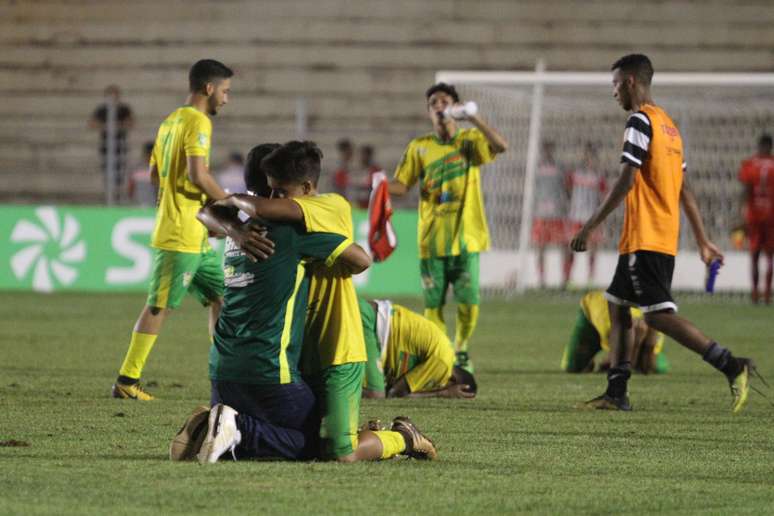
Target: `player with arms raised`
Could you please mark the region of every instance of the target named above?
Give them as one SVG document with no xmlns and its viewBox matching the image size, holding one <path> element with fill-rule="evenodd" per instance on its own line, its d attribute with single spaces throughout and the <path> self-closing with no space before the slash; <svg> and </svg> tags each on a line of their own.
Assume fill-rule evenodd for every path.
<svg viewBox="0 0 774 516">
<path fill-rule="evenodd" d="M 723 258 L 719 250 L 706 236 L 695 198 L 684 179 L 685 165 L 681 135 L 668 114 L 653 102 L 650 89 L 653 72 L 651 61 L 645 55 L 633 54 L 622 57 L 612 65 L 614 96 L 624 110 L 631 112 L 625 128 L 620 173 L 606 198 L 572 240 L 571 247 L 576 252 L 585 251 L 591 234 L 620 203 L 625 200 L 625 215 L 619 247 L 619 260 L 613 279 L 606 293 L 611 318 L 610 343 L 611 367 L 607 373 L 608 385 L 606 393 L 584 404 L 589 408 L 620 410 L 631 410 L 626 387 L 630 378 L 634 334 L 630 306 L 640 306 L 648 326 L 667 335 L 696 353 L 727 377 L 733 397 L 732 411 L 737 412 L 745 406 L 749 391 L 749 372 L 755 369 L 751 359 L 734 357 L 730 351 L 704 335 L 692 323 L 676 315 L 677 307 L 671 295 L 671 283 L 679 234 L 680 210 L 681 204 L 693 229 L 702 260 L 707 264 Z"/>
<path fill-rule="evenodd" d="M 159 128 L 150 163 L 152 181 L 159 186 L 158 205 L 151 245 L 154 249 L 154 263 L 147 301 L 133 329 L 129 348 L 111 393 L 115 398 L 150 400 L 155 398 L 142 389 L 139 382 L 144 365 L 160 331 L 168 311 L 179 306 L 186 292 L 192 291 L 204 306 L 209 306 L 209 330 L 211 337 L 222 305 L 224 278 L 219 259 L 209 245 L 205 228 L 195 217 L 207 199 L 221 200 L 226 194 L 211 175 L 209 165 L 212 125 L 208 115 L 214 116 L 228 101 L 232 71 L 220 62 L 207 59 L 196 62 L 190 69 L 189 76 L 190 93 L 185 105 L 172 112 L 164 121 Z"/>
<path fill-rule="evenodd" d="M 479 253 L 489 248 L 489 235 L 484 209 L 479 167 L 494 160 L 496 155 L 507 150 L 507 142 L 499 133 L 490 127 L 478 115 L 466 115 L 465 119 L 476 127 L 465 129 L 458 128 L 456 120 L 447 114 L 447 109 L 460 104 L 460 98 L 454 86 L 440 82 L 426 91 L 427 109 L 434 131 L 410 142 L 389 186 L 390 195 L 403 196 L 419 181 L 420 189 L 418 235 L 421 274 L 424 288 L 425 316 L 446 332 L 443 311 L 448 285 L 452 285 L 457 306 L 455 349 L 457 353 L 457 365 L 472 371 L 473 367 L 468 356 L 468 342 L 477 324 L 479 309 Z"/>
</svg>

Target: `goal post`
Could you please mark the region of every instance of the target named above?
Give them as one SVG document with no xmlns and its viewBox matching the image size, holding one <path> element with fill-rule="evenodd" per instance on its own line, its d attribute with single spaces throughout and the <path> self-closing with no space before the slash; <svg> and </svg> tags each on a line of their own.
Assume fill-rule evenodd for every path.
<svg viewBox="0 0 774 516">
<path fill-rule="evenodd" d="M 556 144 L 557 162 L 564 173 L 578 166 L 584 145 L 592 143 L 599 148 L 600 172 L 611 182 L 617 174 L 623 130 L 627 116 L 613 100 L 611 72 L 547 71 L 540 60 L 533 71 L 438 71 L 435 82 L 454 83 L 463 99 L 477 101 L 483 117 L 509 141 L 509 151 L 483 170 L 482 181 L 492 240 L 492 250 L 482 256 L 482 286 L 485 291 L 507 295 L 538 286 L 535 250 L 531 240 L 535 208 L 535 184 L 542 143 L 550 140 Z M 675 120 L 683 137 L 689 177 L 698 199 L 708 233 L 725 251 L 730 249 L 729 231 L 740 221 L 740 186 L 736 178 L 740 162 L 754 153 L 757 137 L 764 132 L 774 132 L 774 73 L 657 73 L 653 76 L 654 98 Z M 595 274 L 586 282 L 589 268 L 587 257 L 581 256 L 574 268 L 572 284 L 604 287 L 612 275 L 611 264 L 617 254 L 615 250 L 623 212 L 620 207 L 604 224 Z M 700 290 L 704 275 L 687 222 L 683 218 L 674 287 L 681 290 Z M 716 289 L 723 291 L 749 290 L 749 260 L 745 252 L 732 250 L 727 253 L 727 264 L 718 279 Z M 560 286 L 564 250 L 561 245 L 548 247 L 546 259 L 547 286 Z"/>
</svg>

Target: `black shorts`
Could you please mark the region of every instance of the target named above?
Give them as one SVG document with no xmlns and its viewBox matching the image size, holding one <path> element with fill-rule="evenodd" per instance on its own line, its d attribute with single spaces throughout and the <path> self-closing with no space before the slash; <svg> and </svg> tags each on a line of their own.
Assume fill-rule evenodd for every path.
<svg viewBox="0 0 774 516">
<path fill-rule="evenodd" d="M 639 307 L 644 313 L 670 309 L 677 311 L 677 306 L 671 295 L 671 285 L 675 260 L 674 256 L 652 251 L 637 251 L 630 254 L 620 255 L 613 279 L 605 294 L 606 299 L 612 303 L 618 305 Z"/>
</svg>

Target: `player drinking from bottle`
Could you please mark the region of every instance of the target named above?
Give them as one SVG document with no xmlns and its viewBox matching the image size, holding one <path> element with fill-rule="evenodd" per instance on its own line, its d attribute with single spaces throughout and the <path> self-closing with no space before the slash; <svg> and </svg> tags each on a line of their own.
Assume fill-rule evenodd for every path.
<svg viewBox="0 0 774 516">
<path fill-rule="evenodd" d="M 507 141 L 466 106 L 461 105 L 458 93 L 452 84 L 439 83 L 426 90 L 426 109 L 433 127 L 433 132 L 413 139 L 409 144 L 389 186 L 390 195 L 404 196 L 418 181 L 420 190 L 418 232 L 420 267 L 424 290 L 425 316 L 446 332 L 443 310 L 448 286 L 452 286 L 457 306 L 455 341 L 457 364 L 472 372 L 473 367 L 468 355 L 469 341 L 477 324 L 479 312 L 479 253 L 489 248 L 489 234 L 485 216 L 479 167 L 494 160 L 496 155 L 507 150 Z M 459 128 L 456 119 L 449 113 L 452 109 L 458 112 L 455 116 L 472 124 L 473 128 Z"/>
<path fill-rule="evenodd" d="M 668 114 L 653 102 L 650 89 L 653 70 L 651 62 L 645 55 L 633 54 L 622 57 L 612 65 L 614 97 L 624 110 L 631 113 L 626 123 L 619 175 L 605 199 L 571 241 L 571 248 L 577 252 L 586 251 L 590 235 L 621 202 L 625 201 L 625 214 L 619 247 L 619 260 L 613 279 L 606 293 L 611 318 L 610 343 L 611 367 L 607 373 L 608 385 L 605 393 L 584 404 L 589 408 L 620 410 L 631 410 L 627 390 L 631 369 L 634 333 L 630 306 L 640 306 L 648 326 L 667 335 L 697 354 L 727 377 L 733 397 L 732 409 L 735 414 L 745 406 L 749 391 L 749 373 L 755 370 L 751 359 L 734 357 L 730 351 L 706 336 L 690 322 L 677 315 L 677 307 L 671 295 L 671 283 L 679 234 L 680 210 L 682 206 L 691 225 L 702 260 L 708 265 L 714 260 L 722 261 L 723 257 L 718 248 L 707 238 L 695 198 L 684 178 L 686 168 L 680 132 Z"/>
</svg>

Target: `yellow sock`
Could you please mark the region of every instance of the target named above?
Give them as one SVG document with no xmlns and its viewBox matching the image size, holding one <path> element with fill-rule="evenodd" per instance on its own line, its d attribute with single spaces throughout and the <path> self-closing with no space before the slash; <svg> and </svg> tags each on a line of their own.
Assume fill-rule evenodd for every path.
<svg viewBox="0 0 774 516">
<path fill-rule="evenodd" d="M 391 431 L 375 431 L 374 433 L 382 444 L 383 449 L 382 452 L 381 459 L 388 459 L 393 457 L 406 450 L 406 445 L 403 437 L 399 432 Z"/>
<path fill-rule="evenodd" d="M 479 305 L 471 305 L 457 304 L 457 310 L 455 344 L 456 351 L 467 351 L 468 347 L 469 341 L 477 325 L 479 310 Z"/>
<path fill-rule="evenodd" d="M 437 326 L 446 334 L 447 332 L 446 326 L 443 315 L 443 307 L 437 308 L 425 308 L 424 313 L 425 318 L 433 323 Z"/>
<path fill-rule="evenodd" d="M 157 335 L 137 332 L 133 331 L 128 351 L 120 370 L 119 375 L 139 379 L 148 356 L 157 338 Z"/>
</svg>

